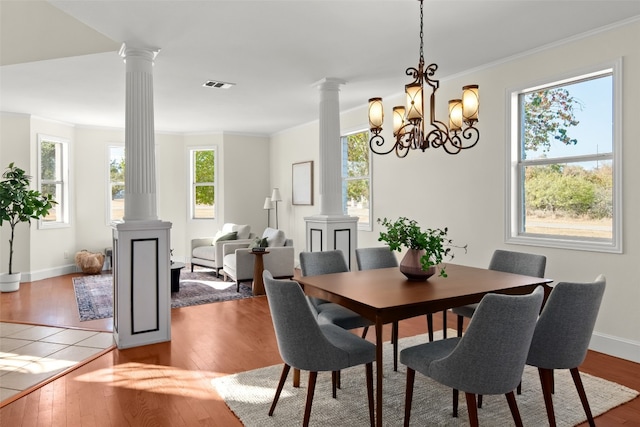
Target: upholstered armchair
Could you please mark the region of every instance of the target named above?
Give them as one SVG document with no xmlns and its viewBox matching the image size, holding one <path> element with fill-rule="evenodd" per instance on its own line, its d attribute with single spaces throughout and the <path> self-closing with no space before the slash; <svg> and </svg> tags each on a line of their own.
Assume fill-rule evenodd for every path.
<svg viewBox="0 0 640 427">
<path fill-rule="evenodd" d="M 223 245 L 230 242 L 250 244 L 255 236 L 251 231 L 249 225 L 240 225 L 232 223 L 225 223 L 222 228 L 212 237 L 197 238 L 191 240 L 191 270 L 193 273 L 194 265 L 211 268 L 215 270 L 216 274 L 219 274 L 219 270 L 223 268 Z M 234 240 L 227 240 L 231 237 L 235 237 Z M 235 231 L 236 235 L 232 236 Z"/>
<path fill-rule="evenodd" d="M 239 284 L 244 281 L 252 281 L 253 279 L 255 256 L 251 254 L 251 246 L 258 245 L 260 241 L 266 242 L 267 245 L 266 250 L 270 253 L 263 257 L 264 269 L 270 271 L 273 276 L 277 278 L 288 278 L 293 277 L 295 262 L 295 252 L 292 240 L 286 238 L 283 231 L 271 228 L 266 228 L 261 238 L 255 238 L 249 242 L 230 241 L 225 243 L 222 250 L 223 256 L 223 274 L 226 279 L 228 277 L 237 283 L 237 290 L 239 290 Z"/>
</svg>

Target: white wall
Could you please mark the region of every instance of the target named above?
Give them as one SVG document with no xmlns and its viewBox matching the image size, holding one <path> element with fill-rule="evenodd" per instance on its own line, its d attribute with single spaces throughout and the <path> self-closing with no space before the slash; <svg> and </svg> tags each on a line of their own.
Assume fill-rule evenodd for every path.
<svg viewBox="0 0 640 427">
<path fill-rule="evenodd" d="M 633 195 L 640 180 L 640 170 L 635 164 L 640 157 L 640 131 L 637 125 L 638 112 L 635 103 L 640 95 L 640 52 L 636 45 L 640 37 L 640 22 L 555 46 L 441 82 L 437 97 L 438 118 L 445 121 L 447 99 L 458 98 L 463 84 L 476 83 L 480 86 L 480 122 L 481 140 L 475 148 L 454 156 L 446 154 L 442 149 L 413 152 L 403 159 L 390 155 L 373 157 L 373 232 L 358 232 L 359 246 L 377 246 L 380 229 L 375 218 L 408 216 L 426 227 L 448 227 L 450 237 L 458 244 L 468 244 L 468 253 L 457 250 L 454 262 L 475 266 L 486 266 L 493 251 L 498 248 L 542 254 L 548 256 L 546 276 L 556 281 L 592 281 L 599 273 L 605 273 L 608 283 L 592 343 L 593 349 L 640 362 L 640 262 L 640 223 L 637 219 L 640 211 L 640 198 Z M 505 226 L 507 129 L 506 94 L 510 88 L 613 60 L 623 56 L 623 98 L 624 254 L 614 254 L 505 244 Z M 317 159 L 318 146 L 317 127 L 315 123 L 275 135 L 272 139 L 271 156 L 272 168 L 271 179 L 274 186 L 285 187 L 289 175 L 282 173 L 296 161 Z M 296 250 L 304 246 L 304 216 L 320 208 L 296 210 L 289 206 L 285 211 L 286 221 L 296 241 Z M 344 131 L 367 127 L 366 104 L 362 108 L 341 114 L 341 125 Z M 402 99 L 385 99 L 388 121 L 384 133 L 385 138 L 391 138 L 390 107 L 402 103 Z M 399 92 L 405 83 L 400 72 Z M 348 82 L 341 91 L 350 90 Z"/>
</svg>

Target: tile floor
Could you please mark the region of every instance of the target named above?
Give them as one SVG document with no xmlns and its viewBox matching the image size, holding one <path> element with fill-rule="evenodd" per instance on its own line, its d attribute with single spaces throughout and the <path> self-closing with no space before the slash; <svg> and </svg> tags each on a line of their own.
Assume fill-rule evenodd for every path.
<svg viewBox="0 0 640 427">
<path fill-rule="evenodd" d="M 114 344 L 112 333 L 107 333 L 55 327 L 27 325 L 23 324 L 0 322 L 0 402 L 43 381 L 101 352 Z"/>
</svg>

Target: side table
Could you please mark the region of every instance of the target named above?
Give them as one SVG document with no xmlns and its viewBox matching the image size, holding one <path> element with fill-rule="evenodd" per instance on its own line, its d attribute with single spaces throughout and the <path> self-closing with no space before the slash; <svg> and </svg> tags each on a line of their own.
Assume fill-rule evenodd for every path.
<svg viewBox="0 0 640 427">
<path fill-rule="evenodd" d="M 185 267 L 185 264 L 180 262 L 173 262 L 170 264 L 171 274 L 171 293 L 179 292 L 180 274 L 181 270 Z"/>
<path fill-rule="evenodd" d="M 264 251 L 251 251 L 251 254 L 255 255 L 256 257 L 254 264 L 254 268 L 252 290 L 254 296 L 261 295 L 265 295 L 264 284 L 262 274 L 264 269 L 264 265 L 263 256 L 269 253 L 268 249 Z"/>
</svg>

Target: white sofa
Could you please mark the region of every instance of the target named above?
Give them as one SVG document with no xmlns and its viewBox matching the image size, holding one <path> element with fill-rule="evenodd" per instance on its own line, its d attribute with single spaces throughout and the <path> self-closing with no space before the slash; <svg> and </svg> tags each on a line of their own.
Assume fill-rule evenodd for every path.
<svg viewBox="0 0 640 427">
<path fill-rule="evenodd" d="M 266 249 L 269 253 L 263 257 L 264 269 L 270 271 L 275 278 L 289 278 L 294 276 L 295 252 L 292 240 L 285 237 L 284 232 L 271 228 L 267 228 L 260 239 L 266 239 L 268 245 Z M 238 292 L 240 283 L 244 281 L 252 281 L 253 277 L 255 256 L 251 254 L 250 243 L 244 243 L 233 241 L 228 241 L 223 246 L 223 274 L 225 278 L 229 277 L 236 282 Z"/>
<path fill-rule="evenodd" d="M 191 240 L 191 270 L 193 273 L 194 265 L 211 268 L 215 270 L 216 276 L 223 267 L 223 245 L 230 242 L 241 243 L 246 243 L 247 245 L 252 242 L 255 236 L 251 231 L 249 225 L 241 225 L 233 223 L 225 223 L 221 229 L 212 237 L 199 238 Z M 217 240 L 221 237 L 233 232 L 237 232 L 237 240 Z"/>
</svg>

